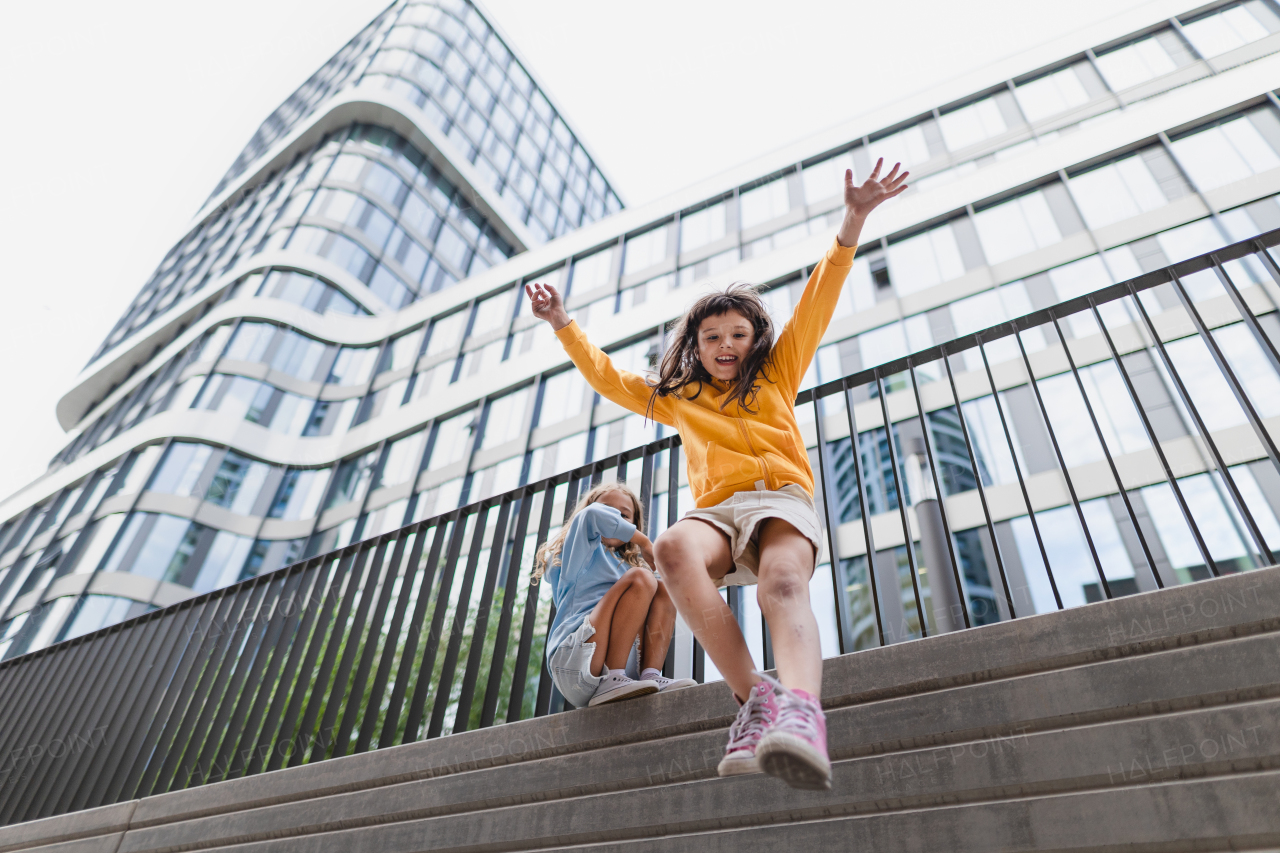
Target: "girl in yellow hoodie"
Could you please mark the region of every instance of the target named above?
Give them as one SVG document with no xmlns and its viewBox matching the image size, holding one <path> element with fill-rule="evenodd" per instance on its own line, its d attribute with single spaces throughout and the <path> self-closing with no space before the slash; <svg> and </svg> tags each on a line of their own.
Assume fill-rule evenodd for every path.
<svg viewBox="0 0 1280 853">
<path fill-rule="evenodd" d="M 823 532 L 813 504 L 814 479 L 794 409 L 794 398 L 836 307 L 866 217 L 880 204 L 906 190 L 906 174 L 897 165 L 882 179 L 880 160 L 865 183 L 857 187 L 849 170 L 844 177 L 845 214 L 834 244 L 814 270 L 794 312 L 775 339 L 770 318 L 754 289 L 740 284 L 700 298 L 676 325 L 656 383 L 617 368 L 566 314 L 560 294 L 549 285 L 526 286 L 535 315 L 551 324 L 571 359 L 597 393 L 619 405 L 676 429 L 681 436 L 695 508 L 659 537 L 654 547 L 658 568 L 680 613 L 741 703 L 719 771 L 722 777 L 762 770 L 800 788 L 829 789 L 831 775 L 820 695 L 822 666 L 818 628 L 807 594 Z M 716 588 L 758 582 L 757 600 L 769 625 L 779 680 L 756 671 L 743 635 Z"/>
</svg>

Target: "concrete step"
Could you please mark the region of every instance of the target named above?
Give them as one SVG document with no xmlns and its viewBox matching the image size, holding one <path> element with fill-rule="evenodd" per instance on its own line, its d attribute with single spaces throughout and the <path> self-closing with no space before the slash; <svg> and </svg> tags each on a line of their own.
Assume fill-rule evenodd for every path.
<svg viewBox="0 0 1280 853">
<path fill-rule="evenodd" d="M 827 662 L 823 685 L 836 776 L 833 792 L 797 792 L 768 777 L 713 778 L 734 706 L 725 686 L 716 684 L 354 756 L 0 829 L 0 853 L 54 843 L 78 850 L 147 851 L 188 849 L 285 850 L 529 850 L 613 840 L 627 848 L 690 849 L 785 825 L 802 838 L 831 838 L 816 824 L 859 822 L 857 833 L 876 833 L 866 821 L 898 815 L 894 849 L 914 849 L 913 833 L 900 834 L 909 815 L 955 812 L 961 825 L 974 808 L 1001 808 L 1009 821 L 1052 820 L 1086 795 L 1129 796 L 1139 788 L 1168 787 L 1174 799 L 1197 776 L 1208 787 L 1254 777 L 1276 782 L 1270 771 L 1280 763 L 1280 599 L 1280 570 L 1266 570 L 845 656 Z M 1037 849 L 989 847 L 970 841 L 941 849 Z"/>
</svg>

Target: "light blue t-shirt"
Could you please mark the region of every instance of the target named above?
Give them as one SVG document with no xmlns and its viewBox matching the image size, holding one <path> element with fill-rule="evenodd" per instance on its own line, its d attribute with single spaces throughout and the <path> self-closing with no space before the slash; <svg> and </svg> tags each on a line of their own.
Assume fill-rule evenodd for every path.
<svg viewBox="0 0 1280 853">
<path fill-rule="evenodd" d="M 567 637 L 579 628 L 595 606 L 631 566 L 623 561 L 616 553 L 602 543 L 602 537 L 629 541 L 637 528 L 624 519 L 616 508 L 598 502 L 587 506 L 573 518 L 561 552 L 559 565 L 549 566 L 543 578 L 551 584 L 556 612 L 549 634 L 546 650 L 548 658 Z"/>
</svg>

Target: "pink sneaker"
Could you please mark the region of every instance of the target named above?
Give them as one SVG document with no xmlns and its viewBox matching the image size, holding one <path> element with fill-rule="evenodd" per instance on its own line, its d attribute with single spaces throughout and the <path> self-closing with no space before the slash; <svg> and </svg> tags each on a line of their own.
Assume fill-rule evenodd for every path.
<svg viewBox="0 0 1280 853">
<path fill-rule="evenodd" d="M 741 707 L 734 722 L 729 729 L 729 739 L 724 756 L 718 766 L 718 776 L 725 777 L 760 772 L 761 767 L 757 758 L 757 747 L 762 737 L 778 718 L 778 706 L 775 696 L 774 682 L 770 678 L 759 682 L 753 687 L 747 700 Z"/>
<path fill-rule="evenodd" d="M 825 717 L 818 699 L 804 691 L 788 689 L 773 679 L 763 676 L 771 683 L 772 691 L 778 710 L 776 721 L 757 742 L 756 753 L 760 768 L 767 774 L 780 778 L 794 788 L 809 790 L 829 790 L 831 786 L 831 766 L 828 753 Z"/>
</svg>

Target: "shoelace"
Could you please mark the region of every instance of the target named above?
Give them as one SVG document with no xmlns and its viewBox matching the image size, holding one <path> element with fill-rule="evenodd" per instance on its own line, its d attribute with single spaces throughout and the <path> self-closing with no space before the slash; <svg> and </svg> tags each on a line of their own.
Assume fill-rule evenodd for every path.
<svg viewBox="0 0 1280 853">
<path fill-rule="evenodd" d="M 765 713 L 764 702 L 757 701 L 755 697 L 750 697 L 743 707 L 746 712 L 745 717 L 741 711 L 730 728 L 729 735 L 730 749 L 735 744 L 753 735 L 758 738 L 769 725 L 770 721 Z"/>
<path fill-rule="evenodd" d="M 819 735 L 816 723 L 816 716 L 810 703 L 783 685 L 776 679 L 764 673 L 755 671 L 754 675 L 763 680 L 768 682 L 773 686 L 779 707 L 777 725 L 786 725 L 792 729 L 796 729 L 810 740 L 816 740 Z"/>
</svg>

